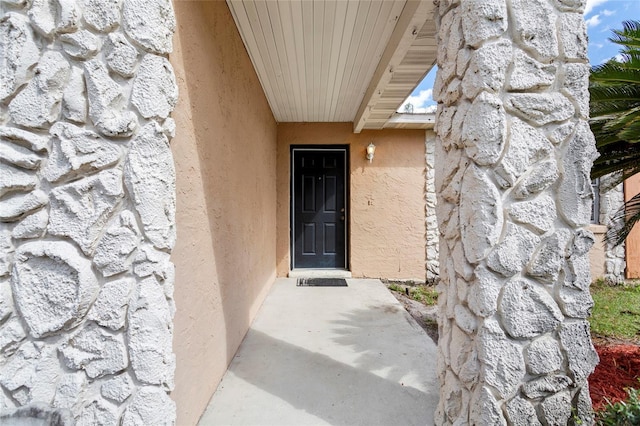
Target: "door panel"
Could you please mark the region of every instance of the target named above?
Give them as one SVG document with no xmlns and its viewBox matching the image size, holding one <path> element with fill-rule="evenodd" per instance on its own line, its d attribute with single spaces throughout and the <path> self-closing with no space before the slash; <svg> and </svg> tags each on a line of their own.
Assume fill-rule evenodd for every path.
<svg viewBox="0 0 640 426">
<path fill-rule="evenodd" d="M 346 268 L 346 232 L 345 179 L 346 149 L 316 150 L 294 148 L 292 152 L 293 158 L 292 196 L 293 240 L 293 268 Z"/>
</svg>

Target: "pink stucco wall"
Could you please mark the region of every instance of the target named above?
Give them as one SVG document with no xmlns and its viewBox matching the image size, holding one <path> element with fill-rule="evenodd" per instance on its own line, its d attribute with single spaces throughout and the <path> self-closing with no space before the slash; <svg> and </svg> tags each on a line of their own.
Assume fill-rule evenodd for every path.
<svg viewBox="0 0 640 426">
<path fill-rule="evenodd" d="M 350 212 L 349 216 L 350 233 L 349 260 L 353 276 L 396 279 L 425 279 L 425 132 L 421 130 L 397 130 L 365 131 L 354 135 L 351 123 L 279 123 L 278 128 L 278 163 L 277 180 L 278 204 L 277 224 L 278 234 L 277 250 L 278 276 L 286 276 L 290 268 L 290 146 L 308 144 L 331 145 L 336 144 L 349 145 L 350 151 L 349 179 L 350 183 Z M 374 161 L 370 164 L 365 157 L 366 147 L 371 141 L 377 146 Z"/>
<path fill-rule="evenodd" d="M 172 258 L 176 267 L 176 305 L 174 349 L 177 357 L 176 386 L 171 396 L 177 403 L 179 425 L 195 424 L 202 413 L 275 278 L 276 150 L 276 125 L 259 82 L 225 2 L 175 2 L 178 28 L 171 57 L 180 90 L 180 100 L 173 115 L 177 125 L 177 135 L 172 143 L 177 175 L 177 242 Z"/>
</svg>

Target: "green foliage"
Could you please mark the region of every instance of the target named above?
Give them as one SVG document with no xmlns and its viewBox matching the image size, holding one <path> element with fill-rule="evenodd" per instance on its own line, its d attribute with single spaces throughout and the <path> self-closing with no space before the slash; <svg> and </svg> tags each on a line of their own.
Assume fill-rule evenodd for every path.
<svg viewBox="0 0 640 426">
<path fill-rule="evenodd" d="M 437 304 L 438 294 L 434 286 L 424 285 L 410 285 L 412 286 L 401 285 L 394 283 L 389 283 L 387 286 L 390 290 L 404 294 L 414 300 L 428 306 Z"/>
<path fill-rule="evenodd" d="M 592 67 L 589 88 L 591 98 L 590 103 L 591 129 L 596 139 L 596 144 L 600 157 L 595 160 L 590 177 L 595 178 L 617 172 L 619 183 L 640 171 L 640 21 L 624 21 L 622 30 L 613 30 L 614 35 L 609 40 L 621 46 L 620 56 L 605 63 Z M 607 235 L 607 240 L 617 245 L 623 242 L 632 228 L 640 219 L 640 198 L 634 202 L 627 203 L 616 215 Z"/>
<path fill-rule="evenodd" d="M 640 286 L 609 286 L 601 282 L 596 282 L 591 287 L 591 293 L 595 303 L 590 319 L 591 330 L 594 335 L 613 338 L 640 341 Z"/>
<path fill-rule="evenodd" d="M 428 306 L 437 304 L 438 293 L 433 286 L 420 285 L 410 288 L 409 293 L 412 299 L 424 304 Z"/>
<path fill-rule="evenodd" d="M 596 412 L 596 424 L 600 426 L 635 426 L 640 425 L 640 389 L 631 389 L 631 388 L 627 390 L 628 398 L 624 401 L 618 402 L 614 404 L 609 403 L 602 411 Z"/>
</svg>

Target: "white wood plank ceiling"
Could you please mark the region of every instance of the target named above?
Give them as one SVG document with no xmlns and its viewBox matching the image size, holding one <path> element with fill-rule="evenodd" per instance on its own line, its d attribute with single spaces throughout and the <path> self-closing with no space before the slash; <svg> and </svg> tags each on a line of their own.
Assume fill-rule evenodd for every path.
<svg viewBox="0 0 640 426">
<path fill-rule="evenodd" d="M 257 73 L 275 118 L 279 122 L 354 122 L 354 130 L 358 132 L 363 128 L 381 128 L 431 67 L 435 60 L 435 29 L 432 0 L 281 0 L 226 0 Z"/>
</svg>

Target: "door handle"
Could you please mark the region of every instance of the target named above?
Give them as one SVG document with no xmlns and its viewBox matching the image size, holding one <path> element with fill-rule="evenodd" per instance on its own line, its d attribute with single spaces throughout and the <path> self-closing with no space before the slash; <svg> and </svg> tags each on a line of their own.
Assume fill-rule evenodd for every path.
<svg viewBox="0 0 640 426">
<path fill-rule="evenodd" d="M 341 216 L 341 221 L 344 221 L 345 220 L 345 216 L 343 216 L 345 215 Z"/>
<path fill-rule="evenodd" d="M 341 207 L 340 212 L 344 213 L 345 209 L 343 207 L 342 209 Z"/>
</svg>

